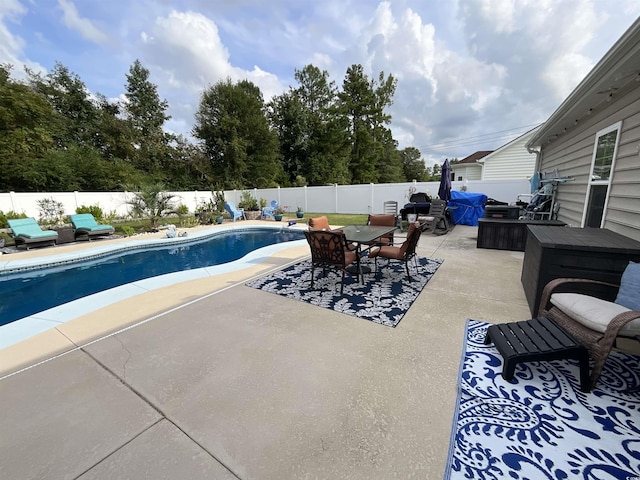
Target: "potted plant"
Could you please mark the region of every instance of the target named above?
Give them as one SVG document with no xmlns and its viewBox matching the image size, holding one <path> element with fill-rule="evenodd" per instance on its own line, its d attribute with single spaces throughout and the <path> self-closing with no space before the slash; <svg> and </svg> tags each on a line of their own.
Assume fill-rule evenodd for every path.
<svg viewBox="0 0 640 480">
<path fill-rule="evenodd" d="M 303 211 L 302 207 L 298 206 L 296 212 L 296 217 L 300 219 L 304 217 L 304 209 Z"/>
<path fill-rule="evenodd" d="M 275 221 L 281 221 L 283 217 L 283 215 L 286 211 L 286 207 L 280 207 L 280 206 L 275 210 L 274 217 Z"/>
<path fill-rule="evenodd" d="M 253 197 L 249 191 L 243 191 L 241 194 L 241 199 L 238 203 L 238 207 L 243 208 L 245 212 L 245 215 L 248 220 L 255 220 L 259 218 L 261 213 L 259 206 L 258 200 Z"/>
</svg>

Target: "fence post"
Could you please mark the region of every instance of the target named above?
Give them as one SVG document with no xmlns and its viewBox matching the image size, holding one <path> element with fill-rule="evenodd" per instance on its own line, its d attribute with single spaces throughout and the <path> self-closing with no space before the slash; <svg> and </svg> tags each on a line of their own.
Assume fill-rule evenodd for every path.
<svg viewBox="0 0 640 480">
<path fill-rule="evenodd" d="M 307 187 L 307 185 L 304 185 L 303 188 L 303 194 L 304 192 L 303 199 L 303 210 L 306 211 L 307 211 L 307 202 L 308 204 L 307 196 L 308 192 Z"/>
<path fill-rule="evenodd" d="M 370 185 L 370 204 L 368 207 L 368 213 L 369 215 L 373 212 L 374 202 L 375 201 L 374 196 L 374 183 L 371 182 Z"/>
</svg>

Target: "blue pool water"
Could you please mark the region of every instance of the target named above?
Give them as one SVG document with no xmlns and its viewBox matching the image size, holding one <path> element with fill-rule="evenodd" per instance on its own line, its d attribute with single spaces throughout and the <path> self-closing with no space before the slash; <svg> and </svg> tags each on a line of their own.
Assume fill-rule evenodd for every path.
<svg viewBox="0 0 640 480">
<path fill-rule="evenodd" d="M 151 246 L 104 255 L 96 258 L 40 269 L 32 269 L 24 272 L 0 274 L 0 326 L 36 313 L 101 291 L 147 278 L 170 273 L 222 264 L 236 260 L 259 248 L 283 242 L 304 239 L 304 233 L 299 230 L 262 228 L 223 232 L 206 238 L 169 245 Z"/>
</svg>

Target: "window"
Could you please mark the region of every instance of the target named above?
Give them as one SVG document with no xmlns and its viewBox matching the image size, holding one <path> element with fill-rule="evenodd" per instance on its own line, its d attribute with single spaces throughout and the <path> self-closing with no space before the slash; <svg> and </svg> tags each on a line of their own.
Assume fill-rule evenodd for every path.
<svg viewBox="0 0 640 480">
<path fill-rule="evenodd" d="M 614 168 L 621 122 L 600 131 L 596 134 L 596 138 L 587 190 L 586 199 L 582 222 L 582 227 L 592 227 L 601 228 L 604 223 L 610 183 Z"/>
</svg>

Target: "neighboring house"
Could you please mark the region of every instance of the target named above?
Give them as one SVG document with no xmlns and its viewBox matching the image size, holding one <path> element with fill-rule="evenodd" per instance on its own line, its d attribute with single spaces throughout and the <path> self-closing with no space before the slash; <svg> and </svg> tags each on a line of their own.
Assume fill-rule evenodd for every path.
<svg viewBox="0 0 640 480">
<path fill-rule="evenodd" d="M 560 204 L 558 219 L 572 226 L 605 228 L 640 241 L 640 19 L 637 19 L 587 76 L 532 137 L 527 144 L 527 148 L 538 153 L 536 170 L 542 174 L 567 177 L 571 180 L 557 185 L 556 199 Z"/>
<path fill-rule="evenodd" d="M 541 127 L 537 127 L 520 136 L 477 161 L 482 166 L 481 173 L 481 180 L 522 179 L 529 179 L 535 171 L 536 157 L 535 153 L 530 152 L 526 149 L 525 145 L 539 129 Z"/>
<path fill-rule="evenodd" d="M 482 180 L 482 165 L 477 162 L 483 158 L 493 152 L 491 151 L 478 151 L 464 158 L 458 162 L 451 164 L 452 176 L 452 180 L 456 181 L 471 180 Z"/>
</svg>

